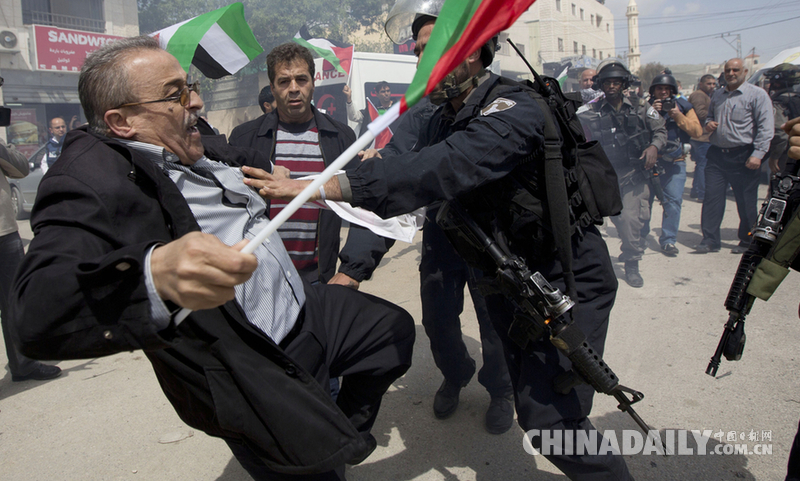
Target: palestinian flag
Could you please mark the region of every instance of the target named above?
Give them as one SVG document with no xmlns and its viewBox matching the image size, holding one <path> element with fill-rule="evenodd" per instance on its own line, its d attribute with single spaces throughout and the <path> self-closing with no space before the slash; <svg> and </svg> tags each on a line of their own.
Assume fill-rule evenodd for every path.
<svg viewBox="0 0 800 481">
<path fill-rule="evenodd" d="M 332 66 L 331 69 L 335 69 L 349 77 L 351 70 L 352 61 L 354 50 L 354 46 L 321 38 L 312 38 L 304 25 L 293 39 L 293 41 L 307 48 L 321 57 Z M 329 70 L 324 65 L 323 70 Z"/>
<path fill-rule="evenodd" d="M 217 79 L 237 72 L 263 51 L 245 20 L 242 3 L 235 3 L 193 18 L 150 34 L 157 39 L 162 47 L 177 58 L 184 70 L 188 72 L 190 65 L 194 65 L 208 78 Z"/>
<path fill-rule="evenodd" d="M 417 102 L 432 91 L 439 82 L 473 52 L 477 50 L 497 34 L 513 25 L 516 20 L 536 0 L 446 0 L 442 7 L 413 79 L 403 98 L 376 122 L 371 123 L 368 129 L 376 135 L 384 129 Z"/>
<path fill-rule="evenodd" d="M 376 135 L 374 142 L 374 148 L 380 150 L 388 144 L 391 139 L 393 135 L 392 129 L 388 127 L 380 133 Z M 367 107 L 371 122 L 377 120 L 380 115 L 377 109 L 369 98 L 367 98 Z"/>
<path fill-rule="evenodd" d="M 567 80 L 567 74 L 569 67 L 567 65 L 557 77 L 556 79 L 562 89 L 564 88 L 566 80 Z"/>
</svg>

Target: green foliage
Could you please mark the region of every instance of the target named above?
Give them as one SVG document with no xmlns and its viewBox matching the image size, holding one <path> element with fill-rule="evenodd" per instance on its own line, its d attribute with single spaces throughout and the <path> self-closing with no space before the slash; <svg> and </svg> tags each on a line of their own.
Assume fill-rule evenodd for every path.
<svg viewBox="0 0 800 481">
<path fill-rule="evenodd" d="M 648 64 L 641 66 L 637 74 L 640 79 L 642 83 L 642 88 L 644 92 L 648 92 L 650 85 L 655 77 L 660 74 L 666 67 L 659 63 L 648 63 Z"/>
<path fill-rule="evenodd" d="M 312 36 L 347 42 L 352 33 L 361 27 L 366 27 L 366 34 L 376 30 L 375 25 L 382 24 L 382 17 L 392 4 L 394 0 L 340 0 L 336 1 L 312 0 L 242 0 L 246 19 L 261 46 L 267 51 L 280 44 L 291 40 L 303 25 L 307 26 Z M 232 3 L 234 0 L 138 0 L 140 31 L 146 34 Z"/>
</svg>

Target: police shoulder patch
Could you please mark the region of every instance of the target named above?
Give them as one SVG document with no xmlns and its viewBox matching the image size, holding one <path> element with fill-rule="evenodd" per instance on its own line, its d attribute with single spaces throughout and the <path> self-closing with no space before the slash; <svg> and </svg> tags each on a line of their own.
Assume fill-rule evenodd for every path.
<svg viewBox="0 0 800 481">
<path fill-rule="evenodd" d="M 651 106 L 649 106 L 647 110 L 647 116 L 657 121 L 660 117 L 659 113 Z"/>
<path fill-rule="evenodd" d="M 501 97 L 500 96 L 481 110 L 481 115 L 486 116 L 509 109 L 515 106 L 517 102 Z"/>
</svg>

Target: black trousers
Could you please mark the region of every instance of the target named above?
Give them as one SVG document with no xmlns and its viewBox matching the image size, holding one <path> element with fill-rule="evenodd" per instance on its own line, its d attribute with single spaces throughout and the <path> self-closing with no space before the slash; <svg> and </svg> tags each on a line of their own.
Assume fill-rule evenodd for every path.
<svg viewBox="0 0 800 481">
<path fill-rule="evenodd" d="M 742 148 L 730 153 L 723 153 L 719 147 L 711 146 L 707 154 L 707 163 L 705 171 L 706 192 L 702 206 L 701 225 L 703 236 L 702 243 L 718 249 L 721 243 L 720 228 L 725 211 L 727 187 L 730 185 L 735 197 L 740 221 L 738 231 L 738 239 L 745 244 L 749 244 L 751 229 L 757 220 L 758 210 L 758 191 L 760 170 L 751 170 L 744 166 L 753 150 L 752 146 Z"/>
<path fill-rule="evenodd" d="M 382 299 L 339 285 L 310 285 L 305 282 L 306 303 L 297 325 L 281 344 L 287 355 L 313 375 L 322 386 L 329 388 L 330 377 L 342 377 L 341 389 L 336 401 L 338 406 L 363 436 L 367 437 L 376 419 L 383 395 L 392 383 L 410 368 L 415 334 L 413 318 L 403 309 Z M 227 441 L 236 458 L 255 480 L 286 480 L 323 481 L 344 479 L 344 469 L 313 475 L 294 476 L 276 473 L 268 468 L 256 455 L 243 444 Z M 299 437 L 310 433 L 298 433 Z"/>
<path fill-rule="evenodd" d="M 555 348 L 548 339 L 530 342 L 524 350 L 509 338 L 507 333 L 513 319 L 514 307 L 503 295 L 486 296 L 489 312 L 496 329 L 504 343 L 507 363 L 515 391 L 515 403 L 519 423 L 523 430 L 594 430 L 587 417 L 591 411 L 594 389 L 587 385 L 580 385 L 565 395 L 555 392 L 553 386 L 554 378 L 572 367 L 570 361 Z M 575 275 L 578 295 L 577 304 L 570 312 L 574 323 L 583 331 L 593 348 L 602 356 L 608 325 L 610 312 L 615 301 L 617 282 L 606 244 L 594 226 L 586 230 L 583 240 L 573 237 L 573 271 Z M 622 456 L 616 455 L 547 455 L 546 457 L 572 480 L 632 480 Z M 538 271 L 554 286 L 566 292 L 560 263 L 553 259 L 528 259 L 531 270 Z M 541 440 L 538 436 L 531 440 L 535 448 L 540 446 Z M 603 438 L 598 437 L 598 449 Z"/>
<path fill-rule="evenodd" d="M 456 252 L 441 229 L 434 221 L 436 211 L 430 211 L 423 227 L 422 256 L 420 267 L 420 291 L 422 310 L 422 323 L 428 336 L 433 357 L 436 365 L 448 381 L 465 386 L 472 378 L 476 370 L 476 364 L 469 353 L 462 336 L 460 315 L 464 306 L 464 287 L 468 285 L 478 321 L 482 348 L 483 364 L 478 374 L 478 380 L 486 389 L 492 397 L 503 397 L 512 395 L 512 386 L 505 360 L 502 343 L 491 322 L 484 298 L 477 289 L 476 283 L 481 273 L 470 268 Z"/>
<path fill-rule="evenodd" d="M 787 475 L 784 481 L 800 481 L 800 428 L 799 428 L 792 445 L 788 462 L 787 471 Z"/>
<path fill-rule="evenodd" d="M 23 376 L 31 373 L 37 366 L 37 362 L 22 355 L 14 344 L 11 330 L 13 324 L 9 316 L 9 304 L 8 300 L 11 290 L 15 273 L 24 255 L 23 244 L 17 231 L 0 237 L 0 322 L 5 343 L 9 369 L 12 375 Z"/>
</svg>

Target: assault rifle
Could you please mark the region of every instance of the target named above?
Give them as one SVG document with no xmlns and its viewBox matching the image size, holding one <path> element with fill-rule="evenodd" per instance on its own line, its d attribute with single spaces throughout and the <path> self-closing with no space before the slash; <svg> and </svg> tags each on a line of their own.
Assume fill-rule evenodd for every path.
<svg viewBox="0 0 800 481">
<path fill-rule="evenodd" d="M 644 398 L 643 394 L 620 384 L 618 378 L 587 341 L 584 333 L 564 316 L 575 304 L 570 298 L 554 287 L 538 272 L 532 273 L 522 258 L 503 250 L 500 245 L 487 235 L 457 200 L 450 200 L 440 207 L 436 221 L 445 231 L 459 236 L 460 244 L 467 243 L 469 248 L 487 254 L 497 266 L 497 275 L 501 292 L 505 297 L 513 302 L 518 309 L 509 332 L 509 337 L 523 349 L 530 342 L 549 336 L 550 342 L 571 361 L 573 370 L 580 380 L 590 385 L 598 392 L 612 396 L 619 402 L 618 409 L 629 414 L 646 435 L 650 435 L 651 429 L 631 406 Z M 557 378 L 554 387 L 556 392 L 566 394 L 578 383 L 570 381 L 574 376 Z M 659 443 L 667 454 L 659 436 Z"/>
<path fill-rule="evenodd" d="M 787 174 L 777 174 L 772 177 L 771 183 L 770 196 L 762 205 L 757 224 L 753 232 L 753 238 L 748 249 L 742 256 L 724 305 L 730 313 L 716 350 L 707 367 L 706 374 L 716 376 L 723 354 L 728 361 L 741 360 L 746 340 L 744 329 L 745 319 L 754 304 L 755 297 L 747 292 L 748 287 L 759 264 L 769 253 L 792 213 L 788 208 L 789 197 L 795 185 L 800 185 L 800 178 Z"/>
</svg>

